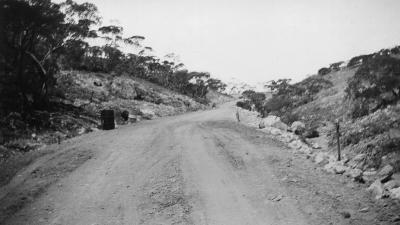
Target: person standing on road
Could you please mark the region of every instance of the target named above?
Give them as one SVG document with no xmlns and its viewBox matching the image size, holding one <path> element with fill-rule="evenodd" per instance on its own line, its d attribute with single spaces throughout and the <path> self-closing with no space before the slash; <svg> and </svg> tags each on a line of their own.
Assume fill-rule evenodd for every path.
<svg viewBox="0 0 400 225">
<path fill-rule="evenodd" d="M 240 122 L 239 109 L 237 109 L 236 112 L 236 116 L 237 122 Z"/>
</svg>

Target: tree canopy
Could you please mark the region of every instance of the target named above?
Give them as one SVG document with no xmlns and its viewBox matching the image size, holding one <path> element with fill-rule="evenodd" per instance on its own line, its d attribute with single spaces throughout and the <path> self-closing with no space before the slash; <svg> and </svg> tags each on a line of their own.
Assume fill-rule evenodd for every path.
<svg viewBox="0 0 400 225">
<path fill-rule="evenodd" d="M 81 70 L 139 77 L 191 96 L 195 98 L 204 98 L 209 89 L 221 91 L 227 86 L 219 80 L 213 78 L 207 73 L 183 71 L 183 64 L 170 57 L 163 60 L 153 55 L 153 49 L 148 46 L 143 46 L 144 37 L 139 35 L 124 36 L 123 27 L 111 24 L 103 26 L 97 7 L 91 3 L 77 3 L 71 0 L 58 4 L 54 3 L 49 0 L 0 0 L 0 7 L 0 93 L 3 97 L 1 102 L 0 108 L 24 112 L 47 107 L 55 85 L 54 75 L 60 70 Z M 98 39 L 102 45 L 91 45 L 89 39 Z M 125 52 L 126 47 L 132 47 L 136 52 Z"/>
</svg>

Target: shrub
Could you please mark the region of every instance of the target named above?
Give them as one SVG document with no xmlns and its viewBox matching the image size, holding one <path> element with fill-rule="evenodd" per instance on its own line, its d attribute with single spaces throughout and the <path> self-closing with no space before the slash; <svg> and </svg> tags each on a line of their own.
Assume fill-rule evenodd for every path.
<svg viewBox="0 0 400 225">
<path fill-rule="evenodd" d="M 336 71 L 340 70 L 340 66 L 345 62 L 341 61 L 339 62 L 338 62 L 330 64 L 330 68 L 332 71 Z"/>
<path fill-rule="evenodd" d="M 247 110 L 251 110 L 252 103 L 248 100 L 244 100 L 246 101 L 240 101 L 236 103 L 236 106 Z"/>
<path fill-rule="evenodd" d="M 394 104 L 400 100 L 400 60 L 387 55 L 378 55 L 369 59 L 362 64 L 355 74 L 349 81 L 348 86 L 346 89 L 347 97 L 357 103 L 354 104 L 363 104 L 363 107 L 355 105 L 354 116 L 359 116 L 358 112 L 361 111 L 361 116 L 366 110 L 369 112 L 373 112 L 380 108 L 384 108 L 388 105 Z"/>
<path fill-rule="evenodd" d="M 324 76 L 325 75 L 330 73 L 331 71 L 331 69 L 329 68 L 324 67 L 318 70 L 318 75 Z"/>
<path fill-rule="evenodd" d="M 354 57 L 351 59 L 350 60 L 347 66 L 350 67 L 358 66 L 359 65 L 363 63 L 370 58 L 372 58 L 373 54 L 368 54 L 370 55 L 362 55 Z"/>
<path fill-rule="evenodd" d="M 300 120 L 300 116 L 298 114 L 291 111 L 289 111 L 284 113 L 283 113 L 281 117 L 281 121 L 284 122 L 284 123 L 289 125 L 296 121 L 299 121 Z"/>
</svg>

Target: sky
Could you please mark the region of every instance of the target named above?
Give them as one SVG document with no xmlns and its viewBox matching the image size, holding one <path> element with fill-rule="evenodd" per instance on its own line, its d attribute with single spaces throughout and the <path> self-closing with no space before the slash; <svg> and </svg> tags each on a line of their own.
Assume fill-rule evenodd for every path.
<svg viewBox="0 0 400 225">
<path fill-rule="evenodd" d="M 384 48 L 400 45 L 400 0 L 395 0 L 85 0 L 96 4 L 103 19 L 103 25 L 116 24 L 124 27 L 125 36 L 141 35 L 146 37 L 145 46 L 151 46 L 161 56 L 172 52 L 178 55 L 189 70 L 206 71 L 212 75 L 225 81 L 233 77 L 249 83 L 264 82 L 274 79 L 289 78 L 297 81 L 315 73 L 320 68 L 335 62 L 349 59 L 354 56 L 374 52 Z"/>
</svg>

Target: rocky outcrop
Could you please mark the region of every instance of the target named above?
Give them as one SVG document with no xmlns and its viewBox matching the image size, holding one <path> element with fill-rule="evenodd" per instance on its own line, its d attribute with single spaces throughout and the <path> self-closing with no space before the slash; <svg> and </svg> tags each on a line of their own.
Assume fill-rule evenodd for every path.
<svg viewBox="0 0 400 225">
<path fill-rule="evenodd" d="M 275 116 L 269 116 L 265 118 L 264 118 L 260 121 L 259 128 L 262 129 L 267 127 L 271 127 L 279 129 L 283 131 L 287 131 L 289 128 L 286 124 L 281 121 L 279 117 Z"/>
</svg>

